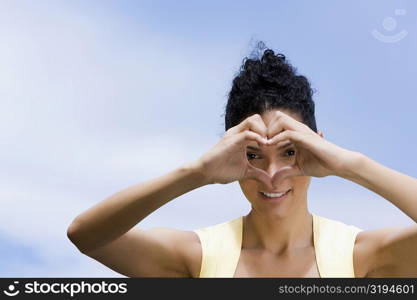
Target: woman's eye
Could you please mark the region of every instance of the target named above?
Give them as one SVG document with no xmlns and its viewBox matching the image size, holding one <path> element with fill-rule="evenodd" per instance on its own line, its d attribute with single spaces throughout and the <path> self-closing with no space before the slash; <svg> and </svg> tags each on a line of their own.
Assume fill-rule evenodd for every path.
<svg viewBox="0 0 417 300">
<path fill-rule="evenodd" d="M 247 156 L 248 160 L 251 160 L 255 158 L 256 157 L 252 157 L 257 155 L 253 153 L 247 153 Z"/>
<path fill-rule="evenodd" d="M 289 149 L 285 152 L 286 156 L 294 156 L 295 154 L 295 150 L 291 149 Z M 293 154 L 288 154 L 291 153 Z"/>
</svg>

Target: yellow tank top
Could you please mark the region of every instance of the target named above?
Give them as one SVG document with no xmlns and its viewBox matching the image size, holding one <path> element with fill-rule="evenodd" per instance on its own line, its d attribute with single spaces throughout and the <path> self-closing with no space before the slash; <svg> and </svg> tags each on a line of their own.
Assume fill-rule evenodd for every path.
<svg viewBox="0 0 417 300">
<path fill-rule="evenodd" d="M 355 277 L 353 265 L 353 252 L 356 236 L 362 229 L 341 222 L 316 215 L 312 213 L 313 219 L 313 239 L 316 259 L 320 277 Z M 241 216 L 232 220 L 218 224 L 198 229 L 193 230 L 198 236 L 200 240 L 202 249 L 202 262 L 199 277 L 205 278 L 212 277 L 222 277 L 224 278 L 233 277 L 237 266 L 242 246 L 243 221 L 243 217 Z"/>
</svg>

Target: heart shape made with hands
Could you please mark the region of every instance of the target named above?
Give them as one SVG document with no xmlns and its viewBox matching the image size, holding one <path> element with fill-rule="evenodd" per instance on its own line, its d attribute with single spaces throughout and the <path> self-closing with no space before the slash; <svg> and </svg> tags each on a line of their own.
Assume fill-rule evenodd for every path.
<svg viewBox="0 0 417 300">
<path fill-rule="evenodd" d="M 317 161 L 310 152 L 311 145 L 315 142 L 312 138 L 314 132 L 306 125 L 294 117 L 280 111 L 274 111 L 267 115 L 269 121 L 266 125 L 268 142 L 266 146 L 277 146 L 279 148 L 289 141 L 293 143 L 297 149 L 297 154 L 293 163 L 280 168 L 271 176 L 265 171 L 254 166 L 247 160 L 246 178 L 250 178 L 258 181 L 264 184 L 269 188 L 274 189 L 279 186 L 284 179 L 295 176 L 307 176 L 307 172 L 311 172 L 311 169 L 316 169 Z M 242 122 L 238 130 L 244 130 L 259 129 L 259 122 L 262 120 L 260 115 L 254 115 L 250 121 Z M 327 176 L 325 168 L 319 168 L 319 171 L 315 171 L 316 174 Z M 316 133 L 323 138 L 322 132 Z"/>
<path fill-rule="evenodd" d="M 248 159 L 248 165 L 247 176 L 244 177 L 256 180 L 263 183 L 270 189 L 276 189 L 281 183 L 285 179 L 289 177 L 296 176 L 301 176 L 304 174 L 299 167 L 297 161 L 290 165 L 284 166 L 279 169 L 271 176 L 265 171 L 259 168 L 252 165 Z"/>
</svg>

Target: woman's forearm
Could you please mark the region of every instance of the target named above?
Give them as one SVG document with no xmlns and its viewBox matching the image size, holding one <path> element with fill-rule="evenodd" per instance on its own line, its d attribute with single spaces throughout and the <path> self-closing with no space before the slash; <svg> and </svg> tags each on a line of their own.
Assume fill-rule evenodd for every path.
<svg viewBox="0 0 417 300">
<path fill-rule="evenodd" d="M 352 165 L 348 166 L 344 173 L 344 178 L 359 184 L 373 191 L 392 203 L 412 219 L 417 222 L 417 179 L 389 168 L 373 160 L 365 155 L 360 154 L 357 160 Z"/>
<path fill-rule="evenodd" d="M 207 184 L 204 175 L 198 162 L 190 162 L 162 176 L 143 183 L 137 184 L 116 193 L 95 205 L 75 218 L 69 227 L 67 233 L 69 238 L 77 247 L 82 252 L 86 252 L 112 241 L 128 231 L 147 216 L 160 207 L 170 201 L 192 190 Z"/>
</svg>

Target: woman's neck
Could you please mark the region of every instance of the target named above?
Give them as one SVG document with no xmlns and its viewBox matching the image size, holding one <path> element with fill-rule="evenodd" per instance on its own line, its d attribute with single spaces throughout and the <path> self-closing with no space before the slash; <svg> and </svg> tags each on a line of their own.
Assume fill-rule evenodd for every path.
<svg viewBox="0 0 417 300">
<path fill-rule="evenodd" d="M 260 214 L 253 210 L 247 215 L 243 217 L 243 240 L 242 247 L 250 249 L 265 250 L 272 253 L 279 254 L 283 254 L 295 249 L 309 247 L 313 246 L 313 240 L 312 215 L 308 212 L 307 207 L 303 209 L 298 209 L 296 213 L 283 217 L 279 217 L 268 215 Z"/>
</svg>

